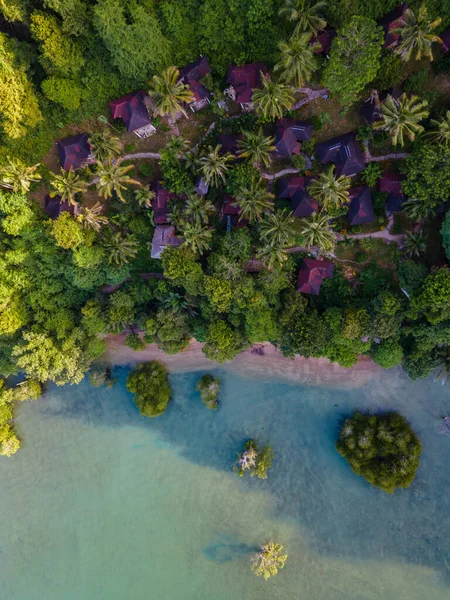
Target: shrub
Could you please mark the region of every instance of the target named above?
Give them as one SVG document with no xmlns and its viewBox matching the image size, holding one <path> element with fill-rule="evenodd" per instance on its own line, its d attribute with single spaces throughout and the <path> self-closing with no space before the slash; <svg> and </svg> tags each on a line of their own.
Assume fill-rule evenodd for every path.
<svg viewBox="0 0 450 600">
<path fill-rule="evenodd" d="M 128 376 L 126 385 L 128 390 L 135 395 L 134 400 L 142 416 L 153 417 L 161 415 L 166 409 L 171 396 L 171 392 L 165 367 L 160 363 L 156 361 L 148 361 L 150 362 L 138 364 L 135 370 L 131 372 Z"/>
<path fill-rule="evenodd" d="M 206 374 L 198 381 L 196 387 L 196 391 L 200 391 L 201 400 L 208 408 L 212 409 L 216 409 L 219 403 L 218 398 L 219 386 L 220 380 L 216 378 L 209 374 Z"/>
<path fill-rule="evenodd" d="M 80 107 L 83 91 L 78 85 L 77 83 L 70 79 L 57 77 L 52 76 L 42 82 L 42 91 L 48 99 L 59 104 L 65 108 L 71 110 L 75 110 Z"/>
<path fill-rule="evenodd" d="M 263 576 L 266 581 L 272 576 L 276 575 L 279 569 L 283 568 L 287 558 L 287 554 L 282 554 L 283 550 L 283 546 L 272 541 L 261 547 L 261 551 L 252 557 L 252 565 L 251 567 L 254 573 L 259 576 Z"/>
<path fill-rule="evenodd" d="M 125 345 L 129 347 L 135 351 L 141 351 L 145 349 L 146 345 L 145 343 L 137 333 L 131 333 L 126 336 L 125 343 Z"/>
<path fill-rule="evenodd" d="M 125 154 L 129 154 L 133 153 L 136 147 L 135 144 L 131 143 L 126 143 L 124 147 Z"/>
<path fill-rule="evenodd" d="M 356 254 L 355 258 L 355 262 L 356 262 L 359 264 L 364 263 L 368 260 L 369 256 L 367 252 L 360 252 Z"/>
<path fill-rule="evenodd" d="M 372 352 L 372 358 L 380 367 L 387 369 L 399 365 L 403 359 L 403 348 L 399 343 L 391 339 L 389 339 L 375 346 Z"/>
<path fill-rule="evenodd" d="M 416 471 L 419 465 L 419 458 L 421 451 L 421 443 L 401 414 L 389 413 L 381 415 L 364 415 L 356 411 L 353 416 L 345 421 L 341 429 L 339 438 L 336 444 L 337 450 L 349 463 L 354 473 L 363 477 L 370 483 L 388 493 L 392 493 L 398 488 L 408 488 L 414 480 Z"/>
<path fill-rule="evenodd" d="M 302 154 L 294 154 L 291 159 L 293 166 L 300 171 L 304 171 L 306 163 L 305 158 Z"/>
<path fill-rule="evenodd" d="M 141 176 L 146 177 L 152 177 L 154 173 L 154 166 L 150 163 L 143 163 L 138 166 L 138 171 Z"/>
<path fill-rule="evenodd" d="M 111 367 L 107 366 L 97 365 L 91 369 L 88 376 L 91 384 L 95 387 L 100 387 L 104 385 L 108 388 L 110 388 L 114 385 L 116 381 L 112 373 Z"/>
</svg>

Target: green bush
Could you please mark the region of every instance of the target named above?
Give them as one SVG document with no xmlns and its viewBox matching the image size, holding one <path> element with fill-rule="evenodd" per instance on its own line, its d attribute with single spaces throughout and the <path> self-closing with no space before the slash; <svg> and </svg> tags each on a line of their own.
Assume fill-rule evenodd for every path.
<svg viewBox="0 0 450 600">
<path fill-rule="evenodd" d="M 356 262 L 359 264 L 365 263 L 368 260 L 369 256 L 367 252 L 360 252 L 356 254 L 355 258 L 355 262 Z"/>
<path fill-rule="evenodd" d="M 128 376 L 126 385 L 128 390 L 135 395 L 135 402 L 139 410 L 143 416 L 154 417 L 163 414 L 171 397 L 171 392 L 165 367 L 160 363 L 156 361 L 148 361 L 150 362 L 138 364 L 135 370 L 131 372 Z"/>
<path fill-rule="evenodd" d="M 200 391 L 201 400 L 208 408 L 212 409 L 216 409 L 219 403 L 218 396 L 220 380 L 216 378 L 209 374 L 206 374 L 198 381 L 196 387 L 196 391 Z"/>
<path fill-rule="evenodd" d="M 370 483 L 388 493 L 392 493 L 398 488 L 408 488 L 414 480 L 416 471 L 419 465 L 419 458 L 422 448 L 419 440 L 403 417 L 395 413 L 391 413 L 380 415 L 364 415 L 356 411 L 352 418 L 346 419 L 341 429 L 339 438 L 336 444 L 337 450 L 349 463 L 354 473 L 363 477 Z"/>
<path fill-rule="evenodd" d="M 145 349 L 146 345 L 145 343 L 137 333 L 131 333 L 126 336 L 125 343 L 125 345 L 129 347 L 135 351 L 142 351 Z"/>
<path fill-rule="evenodd" d="M 150 163 L 141 163 L 143 164 L 139 164 L 138 169 L 139 174 L 144 177 L 152 177 L 154 173 L 154 166 Z"/>
</svg>

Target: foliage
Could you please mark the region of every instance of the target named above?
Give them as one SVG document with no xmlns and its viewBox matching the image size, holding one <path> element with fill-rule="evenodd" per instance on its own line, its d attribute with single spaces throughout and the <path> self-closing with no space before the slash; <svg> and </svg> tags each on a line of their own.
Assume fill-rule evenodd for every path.
<svg viewBox="0 0 450 600">
<path fill-rule="evenodd" d="M 278 570 L 283 568 L 287 559 L 287 554 L 282 554 L 283 550 L 283 546 L 272 541 L 271 541 L 261 547 L 261 551 L 252 557 L 252 569 L 256 575 L 263 576 L 266 581 L 272 576 L 275 576 L 278 572 Z"/>
<path fill-rule="evenodd" d="M 206 343 L 202 350 L 205 356 L 211 360 L 221 363 L 232 359 L 244 349 L 238 335 L 230 327 L 225 321 L 219 320 L 211 322 L 206 335 Z"/>
<path fill-rule="evenodd" d="M 450 145 L 450 111 L 447 111 L 445 117 L 441 117 L 439 120 L 431 119 L 430 122 L 434 129 L 426 133 L 424 137 L 438 144 L 443 144 Z"/>
<path fill-rule="evenodd" d="M 253 440 L 250 440 L 245 444 L 243 452 L 238 455 L 238 460 L 235 466 L 239 473 L 239 476 L 243 476 L 247 471 L 252 478 L 255 474 L 260 479 L 267 479 L 267 471 L 270 467 L 273 459 L 273 453 L 272 449 L 269 445 L 258 450 Z"/>
<path fill-rule="evenodd" d="M 213 409 L 217 409 L 219 403 L 218 396 L 220 380 L 208 374 L 202 376 L 200 380 L 197 382 L 195 390 L 200 392 L 201 400 L 208 408 Z"/>
<path fill-rule="evenodd" d="M 135 351 L 142 351 L 145 349 L 146 345 L 145 343 L 138 334 L 133 332 L 134 333 L 129 333 L 126 337 L 125 341 L 125 345 Z"/>
<path fill-rule="evenodd" d="M 230 163 L 234 160 L 234 156 L 228 152 L 221 152 L 221 145 L 216 145 L 215 148 L 209 146 L 206 155 L 202 156 L 199 161 L 200 165 L 200 170 L 206 182 L 216 187 L 218 187 L 225 182 L 225 176 L 230 166 Z"/>
<path fill-rule="evenodd" d="M 171 392 L 165 367 L 160 363 L 156 361 L 151 361 L 138 364 L 134 370 L 128 375 L 126 385 L 128 390 L 134 394 L 134 399 L 139 410 L 142 415 L 148 417 L 153 417 L 160 416 L 166 409 L 171 396 Z"/>
<path fill-rule="evenodd" d="M 381 367 L 387 369 L 399 365 L 403 359 L 403 348 L 399 343 L 391 339 L 384 341 L 373 348 L 372 355 L 373 360 Z"/>
<path fill-rule="evenodd" d="M 55 191 L 50 192 L 50 196 L 53 197 L 60 196 L 60 201 L 69 203 L 70 204 L 75 204 L 77 195 L 85 192 L 87 188 L 86 184 L 82 179 L 80 175 L 73 171 L 72 167 L 71 165 L 68 171 L 61 168 L 59 175 L 52 174 L 51 184 Z"/>
<path fill-rule="evenodd" d="M 121 160 L 114 162 L 110 159 L 100 165 L 97 172 L 98 180 L 97 184 L 96 184 L 99 195 L 105 198 L 111 198 L 114 192 L 122 202 L 127 202 L 123 194 L 123 190 L 126 190 L 128 185 L 134 185 L 139 186 L 141 185 L 139 181 L 134 179 L 127 174 L 134 169 L 134 165 L 121 166 Z"/>
<path fill-rule="evenodd" d="M 382 174 L 382 170 L 380 166 L 376 163 L 373 162 L 368 164 L 364 171 L 361 173 L 364 183 L 370 187 L 374 187 L 379 179 L 381 178 Z"/>
<path fill-rule="evenodd" d="M 337 451 L 348 461 L 355 474 L 363 476 L 369 483 L 391 494 L 398 488 L 406 488 L 410 486 L 414 479 L 416 471 L 419 465 L 419 458 L 421 451 L 421 445 L 419 440 L 403 417 L 394 413 L 390 413 L 382 415 L 365 415 L 357 412 L 350 418 L 346 419 L 341 429 L 339 439 L 336 444 Z"/>
<path fill-rule="evenodd" d="M 442 238 L 442 244 L 444 248 L 447 258 L 450 258 L 450 212 L 447 212 L 440 231 Z"/>
<path fill-rule="evenodd" d="M 406 8 L 396 27 L 392 29 L 392 33 L 400 35 L 400 40 L 395 50 L 405 62 L 412 59 L 419 60 L 424 56 L 428 58 L 433 61 L 432 44 L 441 41 L 439 37 L 431 32 L 442 22 L 440 17 L 431 22 L 428 18 L 428 11 L 424 2 L 416 15 L 411 8 Z"/>
<path fill-rule="evenodd" d="M 116 381 L 113 375 L 111 367 L 103 365 L 97 365 L 89 371 L 88 376 L 91 384 L 95 387 L 100 387 L 104 385 L 109 389 L 114 385 Z"/>
<path fill-rule="evenodd" d="M 153 76 L 151 87 L 149 92 L 156 114 L 163 116 L 169 115 L 173 120 L 179 112 L 186 113 L 183 105 L 192 102 L 194 96 L 188 85 L 186 85 L 179 81 L 180 74 L 177 68 L 171 66 L 164 71 L 161 76 Z"/>
<path fill-rule="evenodd" d="M 74 249 L 84 242 L 83 234 L 77 222 L 69 212 L 63 212 L 52 224 L 52 228 L 51 232 L 56 241 L 56 245 L 66 249 Z"/>
<path fill-rule="evenodd" d="M 373 20 L 359 16 L 353 16 L 348 24 L 343 27 L 332 43 L 330 58 L 325 67 L 322 80 L 323 84 L 333 93 L 338 94 L 342 105 L 347 107 L 357 100 L 359 95 L 366 85 L 372 81 L 376 75 L 379 68 L 379 62 L 384 36 L 383 31 Z"/>
<path fill-rule="evenodd" d="M 413 153 L 407 158 L 405 168 L 406 180 L 403 184 L 403 189 L 408 198 L 416 199 L 424 205 L 433 208 L 445 201 L 450 197 L 450 147 L 442 145 L 425 144 L 416 148 Z"/>
<path fill-rule="evenodd" d="M 20 159 L 12 159 L 8 157 L 7 158 L 6 164 L 0 166 L 0 186 L 23 194 L 29 192 L 31 184 L 40 180 L 41 176 L 36 170 L 41 165 L 37 164 L 28 168 Z"/>
</svg>

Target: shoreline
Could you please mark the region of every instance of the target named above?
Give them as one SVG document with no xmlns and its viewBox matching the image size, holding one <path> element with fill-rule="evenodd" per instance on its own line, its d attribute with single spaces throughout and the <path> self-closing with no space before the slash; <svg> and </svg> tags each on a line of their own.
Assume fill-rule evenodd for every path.
<svg viewBox="0 0 450 600">
<path fill-rule="evenodd" d="M 240 376 L 262 379 L 278 379 L 294 383 L 315 386 L 331 386 L 335 388 L 349 389 L 363 386 L 371 379 L 380 375 L 383 369 L 374 363 L 369 357 L 361 356 L 356 365 L 350 368 L 345 368 L 324 358 L 306 358 L 298 356 L 293 359 L 284 357 L 280 351 L 270 343 L 258 344 L 259 353 L 251 349 L 246 350 L 231 361 L 219 364 L 207 359 L 202 352 L 203 344 L 193 339 L 185 350 L 175 355 L 169 355 L 160 350 L 156 344 L 148 344 L 143 351 L 135 351 L 125 345 L 126 334 L 110 335 L 106 337 L 107 350 L 99 360 L 109 362 L 116 366 L 132 366 L 140 362 L 157 360 L 164 364 L 170 373 L 178 373 L 213 370 L 223 368 Z"/>
</svg>

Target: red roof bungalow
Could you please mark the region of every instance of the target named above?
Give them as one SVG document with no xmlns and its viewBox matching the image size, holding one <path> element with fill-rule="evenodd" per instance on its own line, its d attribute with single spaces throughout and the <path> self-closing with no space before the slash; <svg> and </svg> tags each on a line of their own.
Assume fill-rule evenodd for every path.
<svg viewBox="0 0 450 600">
<path fill-rule="evenodd" d="M 276 149 L 275 153 L 281 156 L 289 158 L 294 154 L 298 154 L 300 151 L 302 141 L 309 140 L 312 134 L 313 129 L 313 125 L 309 124 L 306 122 L 288 118 L 278 119 L 275 125 L 275 145 Z"/>
<path fill-rule="evenodd" d="M 62 169 L 69 170 L 71 166 L 74 171 L 80 168 L 85 164 L 92 161 L 91 148 L 88 141 L 88 133 L 83 133 L 57 141 L 58 152 L 59 152 Z"/>
<path fill-rule="evenodd" d="M 50 196 L 46 196 L 45 201 L 45 212 L 49 215 L 51 219 L 55 220 L 59 217 L 61 213 L 66 212 L 70 213 L 72 216 L 76 216 L 77 212 L 77 205 L 75 204 L 70 205 L 67 201 L 61 203 L 61 196 L 56 196 L 52 199 Z"/>
<path fill-rule="evenodd" d="M 196 112 L 210 103 L 211 94 L 206 87 L 201 84 L 200 81 L 205 75 L 211 72 L 211 70 L 208 59 L 205 57 L 201 57 L 196 61 L 187 65 L 180 70 L 180 81 L 189 86 L 194 95 L 194 101 L 189 104 L 189 106 L 193 112 Z"/>
<path fill-rule="evenodd" d="M 163 188 L 160 182 L 156 181 L 151 184 L 151 188 L 155 193 L 155 197 L 152 202 L 152 207 L 154 210 L 154 221 L 156 225 L 163 225 L 168 223 L 168 212 L 167 205 L 169 200 L 174 198 L 175 194 L 171 193 L 168 189 Z"/>
<path fill-rule="evenodd" d="M 351 226 L 373 222 L 375 218 L 370 190 L 367 186 L 360 186 L 349 190 L 351 200 L 348 213 L 348 219 Z"/>
<path fill-rule="evenodd" d="M 175 228 L 170 225 L 157 225 L 155 228 L 153 237 L 152 242 L 151 253 L 151 257 L 154 258 L 159 259 L 163 250 L 169 246 L 178 247 L 182 243 L 182 239 L 178 238 L 175 234 Z"/>
<path fill-rule="evenodd" d="M 228 152 L 236 156 L 238 152 L 239 148 L 238 141 L 242 139 L 242 135 L 226 134 L 221 134 L 217 136 L 217 143 L 221 145 L 221 153 Z"/>
<path fill-rule="evenodd" d="M 403 176 L 396 172 L 385 172 L 379 183 L 380 192 L 388 193 L 388 196 L 386 204 L 386 211 L 391 213 L 394 212 L 401 212 L 406 198 L 403 192 L 402 185 Z"/>
<path fill-rule="evenodd" d="M 291 203 L 294 217 L 302 218 L 311 216 L 313 213 L 318 211 L 318 202 L 308 194 L 307 189 L 311 181 L 311 177 L 300 177 L 297 176 L 293 177 L 280 179 L 278 183 L 278 198 L 289 199 Z"/>
<path fill-rule="evenodd" d="M 122 97 L 109 103 L 113 119 L 122 119 L 126 127 L 128 132 L 134 132 L 139 138 L 147 137 L 153 133 L 155 129 L 151 123 L 151 119 L 144 101 L 147 95 L 143 90 L 138 90 Z"/>
<path fill-rule="evenodd" d="M 315 46 L 314 51 L 317 53 L 325 54 L 326 57 L 330 54 L 332 42 L 337 34 L 335 30 L 328 26 L 324 30 L 320 31 L 317 35 L 312 38 L 310 44 Z"/>
<path fill-rule="evenodd" d="M 303 293 L 315 295 L 319 294 L 322 283 L 324 279 L 333 277 L 334 271 L 334 265 L 331 261 L 325 260 L 309 259 L 305 258 L 302 261 L 298 276 L 297 287 L 297 291 Z"/>
<path fill-rule="evenodd" d="M 240 216 L 241 210 L 235 198 L 232 196 L 225 194 L 223 199 L 223 203 L 221 209 L 220 214 L 222 218 L 228 216 Z"/>
<path fill-rule="evenodd" d="M 227 82 L 229 86 L 225 91 L 229 97 L 240 104 L 243 110 L 251 110 L 252 106 L 252 94 L 254 89 L 261 87 L 261 73 L 267 74 L 268 70 L 265 64 L 261 63 L 253 63 L 240 66 L 232 65 L 228 67 L 227 76 Z"/>
<path fill-rule="evenodd" d="M 400 36 L 398 33 L 395 33 L 391 30 L 395 29 L 401 25 L 402 21 L 405 11 L 408 7 L 406 3 L 403 3 L 398 6 L 392 11 L 383 17 L 380 21 L 380 25 L 383 27 L 385 34 L 384 48 L 391 48 L 395 46 Z"/>
<path fill-rule="evenodd" d="M 319 159 L 322 164 L 334 163 L 336 176 L 353 176 L 365 169 L 364 158 L 359 143 L 353 133 L 348 133 L 321 143 L 316 146 L 316 151 Z"/>
<path fill-rule="evenodd" d="M 450 50 L 450 28 L 449 26 L 440 36 L 440 37 L 442 41 L 442 48 L 445 53 L 449 52 Z"/>
</svg>

